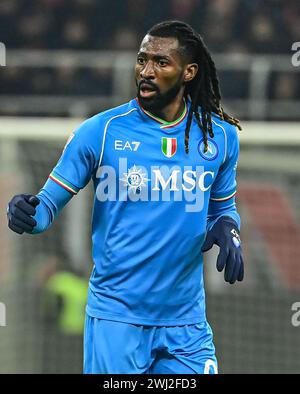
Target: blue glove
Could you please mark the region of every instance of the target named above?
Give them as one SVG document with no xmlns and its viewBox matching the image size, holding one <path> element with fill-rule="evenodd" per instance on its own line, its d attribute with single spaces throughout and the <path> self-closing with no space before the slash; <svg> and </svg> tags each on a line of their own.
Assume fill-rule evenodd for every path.
<svg viewBox="0 0 300 394">
<path fill-rule="evenodd" d="M 244 265 L 239 230 L 235 221 L 230 217 L 226 216 L 222 216 L 214 225 L 211 230 L 207 234 L 206 239 L 202 247 L 202 252 L 205 252 L 212 248 L 213 244 L 216 244 L 221 248 L 217 260 L 217 269 L 220 273 L 225 268 L 224 277 L 225 281 L 231 284 L 235 283 L 235 280 L 242 281 L 244 276 Z"/>
<path fill-rule="evenodd" d="M 23 234 L 25 232 L 31 232 L 36 225 L 36 221 L 31 217 L 35 215 L 36 211 L 35 207 L 40 203 L 40 200 L 35 196 L 27 194 L 21 194 L 13 197 L 9 203 L 7 209 L 8 227 L 13 231 L 19 234 Z"/>
</svg>

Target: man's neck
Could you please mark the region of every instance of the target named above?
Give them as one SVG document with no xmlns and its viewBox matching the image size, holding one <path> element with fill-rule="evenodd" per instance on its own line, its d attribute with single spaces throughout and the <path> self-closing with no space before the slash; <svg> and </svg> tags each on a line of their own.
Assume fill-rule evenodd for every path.
<svg viewBox="0 0 300 394">
<path fill-rule="evenodd" d="M 152 114 L 157 116 L 161 119 L 166 121 L 167 122 L 172 122 L 179 118 L 183 112 L 185 107 L 185 102 L 184 104 L 183 96 L 179 95 L 174 101 L 162 109 L 157 111 L 150 111 Z"/>
</svg>

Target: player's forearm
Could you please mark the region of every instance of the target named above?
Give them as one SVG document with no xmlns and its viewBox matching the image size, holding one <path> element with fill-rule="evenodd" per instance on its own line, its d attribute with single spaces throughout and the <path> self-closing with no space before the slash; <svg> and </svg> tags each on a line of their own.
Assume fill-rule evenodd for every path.
<svg viewBox="0 0 300 394">
<path fill-rule="evenodd" d="M 36 213 L 33 217 L 36 221 L 37 223 L 30 234 L 37 234 L 45 231 L 49 228 L 53 221 L 53 216 L 51 210 L 49 206 L 49 202 L 47 203 L 45 202 L 43 197 L 39 194 L 37 195 L 40 201 L 40 203 L 36 209 Z"/>
<path fill-rule="evenodd" d="M 44 186 L 38 194 L 37 197 L 39 198 L 40 202 L 36 209 L 36 213 L 34 217 L 37 223 L 33 230 L 30 234 L 35 234 L 40 233 L 46 231 L 50 227 L 54 220 L 58 215 L 65 205 L 69 202 L 72 197 L 72 194 L 54 182 L 50 179 L 48 179 Z"/>
<path fill-rule="evenodd" d="M 238 213 L 236 208 L 235 197 L 232 197 L 232 198 L 226 201 L 210 201 L 208 216 L 207 226 L 207 230 L 210 230 L 220 217 L 224 216 L 228 216 L 232 218 L 236 223 L 239 229 L 240 229 L 240 217 Z"/>
</svg>

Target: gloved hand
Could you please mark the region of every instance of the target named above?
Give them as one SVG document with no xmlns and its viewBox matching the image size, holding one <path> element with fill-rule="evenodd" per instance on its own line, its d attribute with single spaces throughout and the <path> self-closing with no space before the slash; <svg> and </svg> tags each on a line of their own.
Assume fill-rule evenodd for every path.
<svg viewBox="0 0 300 394">
<path fill-rule="evenodd" d="M 216 244 L 221 248 L 217 260 L 217 269 L 220 273 L 225 268 L 224 277 L 225 281 L 231 284 L 235 283 L 235 280 L 242 281 L 244 276 L 244 265 L 239 231 L 236 222 L 231 217 L 223 216 L 218 220 L 207 234 L 206 239 L 202 247 L 202 252 L 205 252 L 212 248 L 213 244 Z"/>
<path fill-rule="evenodd" d="M 13 231 L 19 234 L 23 234 L 25 230 L 25 232 L 31 232 L 36 225 L 36 221 L 31 217 L 35 215 L 36 211 L 35 207 L 41 202 L 36 196 L 27 194 L 21 194 L 19 195 L 15 195 L 8 204 L 7 209 L 8 227 Z"/>
</svg>

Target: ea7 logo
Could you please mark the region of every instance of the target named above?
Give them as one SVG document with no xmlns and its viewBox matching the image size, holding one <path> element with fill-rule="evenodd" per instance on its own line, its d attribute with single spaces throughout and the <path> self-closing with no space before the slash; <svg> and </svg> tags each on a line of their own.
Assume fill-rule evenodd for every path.
<svg viewBox="0 0 300 394">
<path fill-rule="evenodd" d="M 140 145 L 140 142 L 136 141 L 128 142 L 130 141 L 123 142 L 125 141 L 119 140 L 115 140 L 115 150 L 122 150 L 120 151 L 126 150 L 137 151 Z"/>
</svg>

